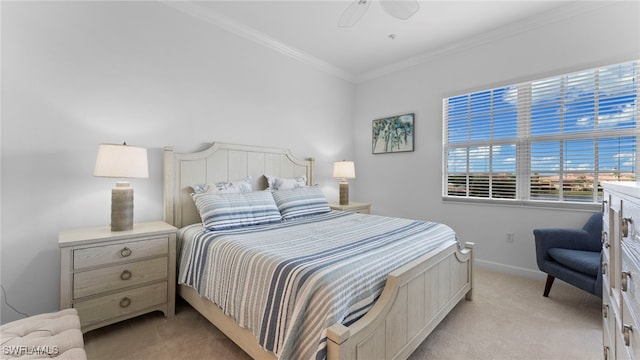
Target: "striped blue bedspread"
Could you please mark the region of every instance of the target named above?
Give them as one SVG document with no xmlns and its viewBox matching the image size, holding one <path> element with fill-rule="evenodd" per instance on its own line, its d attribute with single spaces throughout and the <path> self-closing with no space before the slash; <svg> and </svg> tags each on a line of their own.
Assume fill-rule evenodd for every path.
<svg viewBox="0 0 640 360">
<path fill-rule="evenodd" d="M 328 213 L 285 221 L 281 223 L 246 227 L 230 230 L 204 232 L 199 224 L 181 229 L 179 283 L 195 288 L 199 294 L 213 302 L 242 327 L 251 330 L 263 348 L 274 353 L 281 359 L 310 359 L 326 357 L 326 329 L 336 323 L 350 324 L 366 313 L 381 293 L 389 272 L 442 245 L 458 241 L 452 229 L 442 224 L 404 219 L 332 211 Z"/>
</svg>

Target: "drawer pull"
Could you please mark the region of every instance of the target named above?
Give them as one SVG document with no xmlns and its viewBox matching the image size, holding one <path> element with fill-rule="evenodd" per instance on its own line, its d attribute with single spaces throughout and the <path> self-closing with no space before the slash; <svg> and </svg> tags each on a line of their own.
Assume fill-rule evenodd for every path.
<svg viewBox="0 0 640 360">
<path fill-rule="evenodd" d="M 603 318 L 608 318 L 608 310 L 609 306 L 606 304 L 605 303 L 602 307 L 602 312 Z"/>
<path fill-rule="evenodd" d="M 610 350 L 609 346 L 604 346 L 603 350 L 604 360 L 608 360 L 609 358 L 609 354 Z"/>
<path fill-rule="evenodd" d="M 608 232 L 604 231 L 602 231 L 601 240 L 601 242 L 603 245 L 604 243 L 607 248 L 609 247 L 608 240 Z"/>
<path fill-rule="evenodd" d="M 621 229 L 623 238 L 624 237 L 628 237 L 629 233 L 629 224 L 633 224 L 633 222 L 632 218 L 623 218 L 622 221 L 622 229 Z"/>
<path fill-rule="evenodd" d="M 602 210 L 604 213 L 607 209 L 607 207 L 608 201 L 606 200 L 604 200 L 602 204 Z"/>
<path fill-rule="evenodd" d="M 631 277 L 631 273 L 627 271 L 623 271 L 621 274 L 621 290 L 626 292 L 628 288 L 628 282 Z"/>
<path fill-rule="evenodd" d="M 607 263 L 602 262 L 604 263 L 601 264 L 601 272 L 603 275 L 607 274 Z"/>
<path fill-rule="evenodd" d="M 132 254 L 132 250 L 127 247 L 124 247 L 120 252 L 121 256 L 123 257 L 127 257 L 131 255 Z"/>
<path fill-rule="evenodd" d="M 120 301 L 119 305 L 121 308 L 125 308 L 129 306 L 131 303 L 131 299 L 129 297 L 125 297 Z"/>
<path fill-rule="evenodd" d="M 625 346 L 630 346 L 630 334 L 633 330 L 631 325 L 623 325 L 623 329 L 622 329 L 624 341 Z"/>
<path fill-rule="evenodd" d="M 120 276 L 121 280 L 128 280 L 132 277 L 132 273 L 128 270 L 124 270 L 121 274 Z"/>
</svg>

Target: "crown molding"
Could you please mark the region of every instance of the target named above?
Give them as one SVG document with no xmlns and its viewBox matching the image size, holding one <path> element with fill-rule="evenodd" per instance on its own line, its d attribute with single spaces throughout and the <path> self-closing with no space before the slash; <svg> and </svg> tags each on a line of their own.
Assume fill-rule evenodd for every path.
<svg viewBox="0 0 640 360">
<path fill-rule="evenodd" d="M 572 1 L 567 4 L 549 11 L 464 39 L 419 55 L 360 74 L 355 75 L 305 52 L 284 43 L 257 30 L 220 14 L 196 2 L 161 0 L 164 4 L 225 30 L 316 68 L 328 74 L 352 83 L 361 83 L 428 62 L 437 57 L 461 51 L 487 43 L 514 36 L 541 27 L 627 0 L 585 1 Z"/>
<path fill-rule="evenodd" d="M 174 8 L 194 17 L 205 21 L 220 28 L 283 54 L 301 62 L 315 67 L 321 71 L 349 82 L 353 83 L 357 80 L 354 75 L 300 50 L 288 45 L 257 30 L 220 14 L 195 2 L 187 1 L 164 1 L 160 1 L 170 7 Z"/>
<path fill-rule="evenodd" d="M 356 76 L 355 83 L 361 83 L 373 79 L 427 62 L 439 56 L 450 54 L 494 41 L 514 36 L 550 24 L 554 23 L 624 1 L 625 0 L 611 0 L 607 1 L 573 1 L 568 4 L 532 17 L 500 27 L 494 29 L 480 34 L 416 56 L 407 59 L 402 61 L 390 64 Z"/>
</svg>

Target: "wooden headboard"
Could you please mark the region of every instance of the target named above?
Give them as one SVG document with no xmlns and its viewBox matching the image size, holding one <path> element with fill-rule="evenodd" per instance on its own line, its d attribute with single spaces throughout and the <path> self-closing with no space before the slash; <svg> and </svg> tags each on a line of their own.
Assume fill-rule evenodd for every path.
<svg viewBox="0 0 640 360">
<path fill-rule="evenodd" d="M 312 158 L 305 160 L 295 158 L 288 149 L 282 149 L 214 142 L 210 147 L 202 151 L 191 153 L 176 153 L 171 146 L 164 147 L 163 156 L 163 177 L 164 221 L 175 226 L 180 227 L 201 222 L 200 217 L 190 195 L 191 191 L 190 185 L 239 180 L 249 176 L 253 176 L 253 190 L 262 190 L 267 188 L 267 181 L 264 175 L 283 177 L 306 176 L 308 185 L 314 184 L 314 162 Z"/>
</svg>

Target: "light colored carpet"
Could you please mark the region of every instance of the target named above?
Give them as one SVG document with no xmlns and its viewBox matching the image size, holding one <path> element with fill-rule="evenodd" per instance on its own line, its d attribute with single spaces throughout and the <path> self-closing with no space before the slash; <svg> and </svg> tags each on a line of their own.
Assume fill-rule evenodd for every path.
<svg viewBox="0 0 640 360">
<path fill-rule="evenodd" d="M 454 309 L 413 354 L 409 359 L 449 360 L 462 359 L 513 360 L 522 359 L 543 360 L 568 359 L 585 360 L 602 358 L 602 338 L 601 299 L 556 280 L 548 299 L 542 296 L 545 281 L 520 277 L 476 267 L 474 301 L 461 301 Z M 250 359 L 247 355 L 186 303 L 179 299 L 175 318 L 165 319 L 159 311 L 90 332 L 85 335 L 85 347 L 90 360 L 113 359 L 230 359 Z"/>
</svg>

